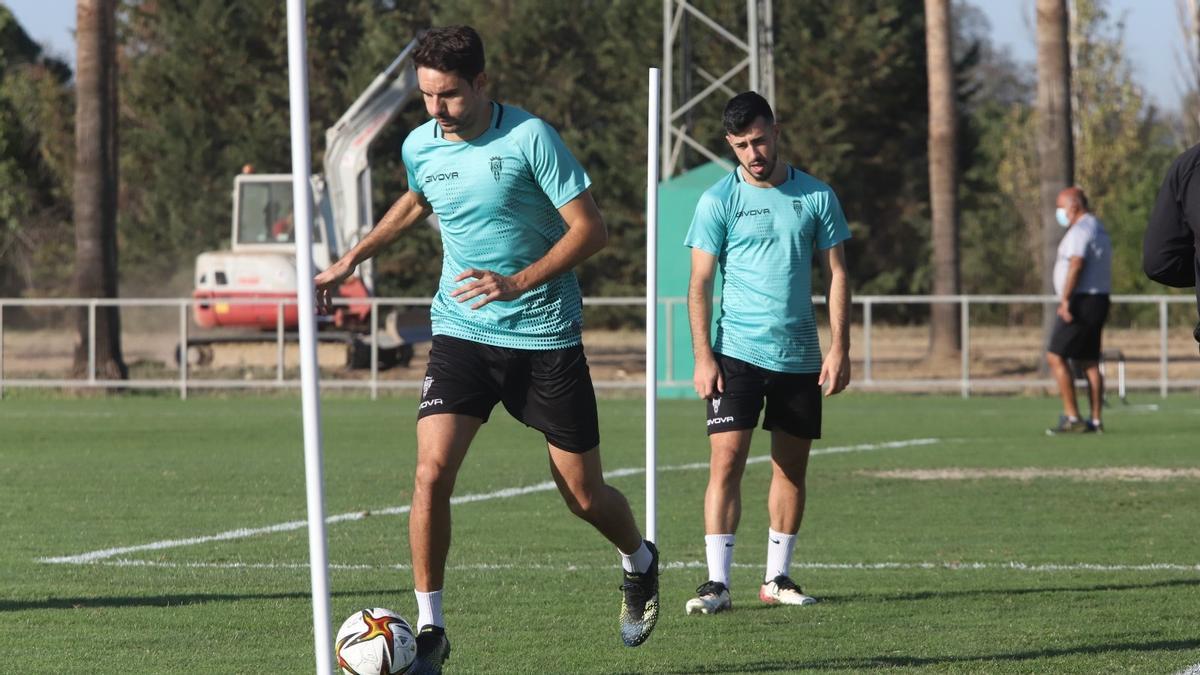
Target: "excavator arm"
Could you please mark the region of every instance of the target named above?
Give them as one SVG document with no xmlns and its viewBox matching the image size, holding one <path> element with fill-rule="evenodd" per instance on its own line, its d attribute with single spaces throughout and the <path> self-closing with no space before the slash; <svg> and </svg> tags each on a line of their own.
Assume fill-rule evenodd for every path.
<svg viewBox="0 0 1200 675">
<path fill-rule="evenodd" d="M 324 186 L 318 208 L 325 215 L 326 239 L 329 243 L 329 260 L 335 260 L 355 245 L 374 225 L 371 203 L 371 184 L 368 152 L 374 140 L 403 106 L 419 89 L 411 57 L 416 45 L 415 39 L 407 45 L 391 64 L 374 79 L 333 126 L 326 131 L 326 149 L 324 157 Z M 373 267 L 369 261 L 359 266 L 359 274 L 368 292 L 374 294 Z"/>
</svg>

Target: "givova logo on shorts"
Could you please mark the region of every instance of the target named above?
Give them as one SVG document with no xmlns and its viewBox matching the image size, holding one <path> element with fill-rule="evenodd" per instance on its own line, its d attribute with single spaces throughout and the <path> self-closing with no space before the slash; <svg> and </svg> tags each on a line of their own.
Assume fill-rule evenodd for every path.
<svg viewBox="0 0 1200 675">
<path fill-rule="evenodd" d="M 433 398 L 435 399 L 424 400 L 419 405 L 419 410 L 423 410 L 431 406 L 444 404 L 444 400 L 440 398 Z M 433 377 L 427 376 L 423 380 L 421 397 L 424 399 L 427 395 L 434 381 Z"/>
</svg>

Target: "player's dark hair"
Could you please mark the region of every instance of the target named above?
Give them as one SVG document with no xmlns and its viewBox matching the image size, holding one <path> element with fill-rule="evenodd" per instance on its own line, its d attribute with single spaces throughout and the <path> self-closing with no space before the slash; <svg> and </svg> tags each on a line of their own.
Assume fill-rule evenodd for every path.
<svg viewBox="0 0 1200 675">
<path fill-rule="evenodd" d="M 416 48 L 413 55 L 413 62 L 418 67 L 424 67 L 447 73 L 454 73 L 471 84 L 485 68 L 485 55 L 482 41 L 479 35 L 472 27 L 465 25 L 453 25 L 425 30 L 418 35 Z"/>
<path fill-rule="evenodd" d="M 750 91 L 736 95 L 728 102 L 724 110 L 723 119 L 724 128 L 727 134 L 732 135 L 739 134 L 749 127 L 757 118 L 761 117 L 769 124 L 774 122 L 774 116 L 768 101 L 756 92 Z"/>
</svg>

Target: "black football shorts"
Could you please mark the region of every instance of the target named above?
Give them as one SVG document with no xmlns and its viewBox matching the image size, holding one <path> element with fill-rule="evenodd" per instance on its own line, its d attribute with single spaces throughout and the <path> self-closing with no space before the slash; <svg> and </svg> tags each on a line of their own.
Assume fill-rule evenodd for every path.
<svg viewBox="0 0 1200 675">
<path fill-rule="evenodd" d="M 417 417 L 448 413 L 467 415 L 487 421 L 496 403 L 501 402 L 515 419 L 543 433 L 548 443 L 571 452 L 585 452 L 599 446 L 597 406 L 589 369 L 581 345 L 555 350 L 529 350 L 499 347 L 443 335 L 434 335 Z"/>
<path fill-rule="evenodd" d="M 822 393 L 817 373 L 782 373 L 768 370 L 741 360 L 717 354 L 716 359 L 724 380 L 724 391 L 706 402 L 706 422 L 708 434 L 737 430 L 754 429 L 765 400 L 766 408 L 762 427 L 766 430 L 779 430 L 799 438 L 816 439 L 821 438 Z"/>
<path fill-rule="evenodd" d="M 1068 308 L 1072 316 L 1071 324 L 1064 322 L 1061 317 L 1057 317 L 1048 346 L 1048 351 L 1066 358 L 1084 361 L 1099 361 L 1102 343 L 1100 336 L 1109 311 L 1110 299 L 1108 294 L 1073 294 L 1068 302 Z"/>
</svg>

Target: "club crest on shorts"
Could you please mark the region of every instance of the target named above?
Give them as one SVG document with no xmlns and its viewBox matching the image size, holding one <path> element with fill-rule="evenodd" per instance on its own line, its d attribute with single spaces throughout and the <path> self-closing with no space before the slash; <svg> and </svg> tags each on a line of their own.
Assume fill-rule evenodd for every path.
<svg viewBox="0 0 1200 675">
<path fill-rule="evenodd" d="M 792 200 L 792 205 L 795 212 L 798 218 L 803 218 L 803 205 L 801 200 Z"/>
<path fill-rule="evenodd" d="M 491 172 L 496 182 L 499 182 L 502 169 L 502 158 L 499 156 L 492 156 L 489 163 Z"/>
<path fill-rule="evenodd" d="M 433 382 L 433 378 L 429 376 L 426 376 L 423 381 L 421 398 L 424 399 L 428 392 Z"/>
<path fill-rule="evenodd" d="M 718 414 L 721 401 L 721 397 L 716 397 L 711 400 L 712 402 L 712 409 L 714 415 Z"/>
</svg>

